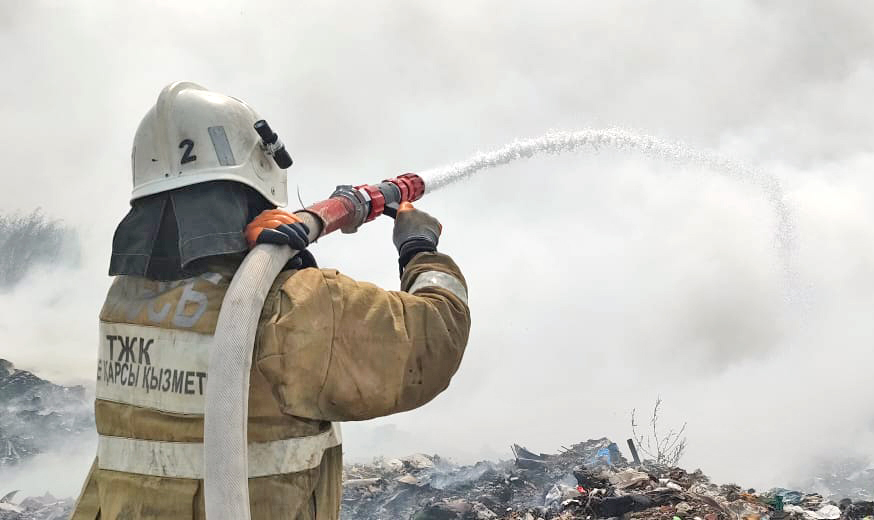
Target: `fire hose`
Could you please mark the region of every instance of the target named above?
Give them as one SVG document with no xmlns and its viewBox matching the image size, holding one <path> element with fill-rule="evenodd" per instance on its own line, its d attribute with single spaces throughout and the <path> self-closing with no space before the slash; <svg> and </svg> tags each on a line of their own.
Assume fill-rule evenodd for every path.
<svg viewBox="0 0 874 520">
<path fill-rule="evenodd" d="M 298 252 L 284 246 L 261 244 L 251 250 L 233 277 L 221 307 L 209 359 L 204 422 L 204 492 L 206 516 L 209 520 L 250 520 L 248 484 L 248 457 L 247 428 L 250 372 L 257 326 L 268 291 L 283 268 Z M 408 173 L 375 185 L 339 186 L 329 198 L 295 213 L 308 226 L 310 243 L 338 229 L 345 233 L 355 232 L 359 226 L 374 219 L 383 213 L 394 217 L 400 203 L 418 200 L 425 192 L 425 182 L 416 174 Z"/>
</svg>

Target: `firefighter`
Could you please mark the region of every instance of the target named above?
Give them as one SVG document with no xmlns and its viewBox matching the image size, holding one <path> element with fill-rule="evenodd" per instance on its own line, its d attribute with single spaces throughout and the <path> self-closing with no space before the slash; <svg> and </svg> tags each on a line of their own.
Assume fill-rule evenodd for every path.
<svg viewBox="0 0 874 520">
<path fill-rule="evenodd" d="M 132 153 L 133 185 L 131 208 L 114 233 L 109 272 L 114 278 L 100 314 L 95 408 L 99 451 L 76 505 L 72 519 L 204 519 L 203 482 L 203 413 L 210 347 L 224 293 L 248 249 L 258 242 L 282 242 L 303 251 L 289 263 L 270 288 L 259 322 L 250 377 L 248 439 L 258 455 L 249 459 L 250 506 L 252 519 L 330 520 L 339 518 L 342 467 L 341 438 L 337 422 L 363 420 L 418 408 L 444 390 L 460 364 L 471 326 L 465 278 L 451 258 L 436 251 L 442 227 L 436 219 L 406 203 L 397 214 L 393 235 L 401 269 L 400 292 L 353 280 L 333 269 L 319 269 L 307 247 L 306 228 L 294 215 L 277 208 L 287 204 L 286 176 L 252 128 L 259 116 L 245 103 L 185 81 L 167 85 L 137 128 Z"/>
</svg>

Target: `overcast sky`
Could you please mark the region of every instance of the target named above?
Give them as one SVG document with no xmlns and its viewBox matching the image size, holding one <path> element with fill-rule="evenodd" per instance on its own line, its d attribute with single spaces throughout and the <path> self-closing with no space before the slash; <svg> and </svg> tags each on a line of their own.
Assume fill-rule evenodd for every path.
<svg viewBox="0 0 874 520">
<path fill-rule="evenodd" d="M 593 437 L 628 438 L 630 409 L 648 409 L 661 394 L 666 426 L 688 421 L 689 448 L 684 465 L 749 486 L 779 485 L 801 476 L 818 457 L 874 451 L 874 393 L 870 392 L 874 337 L 874 150 L 874 8 L 866 1 L 705 2 L 689 1 L 535 2 L 107 2 L 0 2 L 0 141 L 4 158 L 0 211 L 29 211 L 38 206 L 79 229 L 85 249 L 82 267 L 39 272 L 14 292 L 0 296 L 0 356 L 59 381 L 91 381 L 96 357 L 96 318 L 110 279 L 106 275 L 112 232 L 129 205 L 131 143 L 136 126 L 165 84 L 185 79 L 248 101 L 278 130 L 295 159 L 288 184 L 309 204 L 327 196 L 335 184 L 370 182 L 447 163 L 552 129 L 622 126 L 725 155 L 780 179 L 797 234 L 790 278 L 774 247 L 775 210 L 759 189 L 708 170 L 611 150 L 521 161 L 436 193 L 419 204 L 445 224 L 440 249 L 453 255 L 467 275 L 474 323 L 468 353 L 449 390 L 421 410 L 345 428 L 347 455 L 357 458 L 416 451 L 438 452 L 466 460 L 481 456 L 508 456 L 511 441 L 543 452 Z M 322 264 L 393 289 L 398 285 L 389 221 L 380 221 L 352 236 L 331 236 L 311 248 Z"/>
</svg>

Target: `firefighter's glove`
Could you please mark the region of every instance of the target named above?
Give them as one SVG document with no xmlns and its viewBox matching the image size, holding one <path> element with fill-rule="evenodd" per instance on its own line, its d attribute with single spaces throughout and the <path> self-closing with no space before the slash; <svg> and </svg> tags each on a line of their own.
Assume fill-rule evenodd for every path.
<svg viewBox="0 0 874 520">
<path fill-rule="evenodd" d="M 264 210 L 260 215 L 247 225 L 245 232 L 246 239 L 249 247 L 253 248 L 256 244 L 265 243 L 269 244 L 286 245 L 297 251 L 304 251 L 309 244 L 309 228 L 294 214 L 278 209 Z"/>
<path fill-rule="evenodd" d="M 393 235 L 393 240 L 399 254 L 399 265 L 402 272 L 410 260 L 417 254 L 423 252 L 434 252 L 437 248 L 439 237 L 442 231 L 442 227 L 438 220 L 423 211 L 416 209 L 408 202 L 404 202 L 399 207 L 395 221 Z"/>
</svg>

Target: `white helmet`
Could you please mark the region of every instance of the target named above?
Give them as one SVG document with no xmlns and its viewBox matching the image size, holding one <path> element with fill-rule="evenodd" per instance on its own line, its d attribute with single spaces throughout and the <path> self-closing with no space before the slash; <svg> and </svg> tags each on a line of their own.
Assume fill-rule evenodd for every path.
<svg viewBox="0 0 874 520">
<path fill-rule="evenodd" d="M 133 188 L 131 200 L 157 193 L 208 181 L 227 180 L 243 183 L 253 188 L 276 206 L 287 205 L 287 185 L 286 172 L 278 166 L 272 155 L 277 146 L 264 144 L 253 126 L 260 119 L 253 109 L 238 99 L 212 92 L 199 85 L 189 82 L 175 82 L 162 89 L 156 104 L 143 118 L 136 132 L 132 153 Z"/>
</svg>

